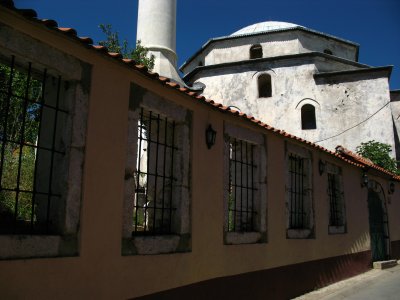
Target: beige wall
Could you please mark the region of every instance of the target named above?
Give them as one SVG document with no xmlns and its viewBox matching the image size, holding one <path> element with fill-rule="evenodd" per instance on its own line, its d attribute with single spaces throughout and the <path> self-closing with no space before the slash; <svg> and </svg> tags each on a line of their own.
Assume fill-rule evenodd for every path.
<svg viewBox="0 0 400 300">
<path fill-rule="evenodd" d="M 0 288 L 3 299 L 22 299 L 26 298 L 45 299 L 124 299 L 176 287 L 211 278 L 242 273 L 362 251 L 369 249 L 367 202 L 367 189 L 360 187 L 361 170 L 325 153 L 310 148 L 313 152 L 315 228 L 315 239 L 286 239 L 284 147 L 285 139 L 281 136 L 265 131 L 254 125 L 230 114 L 220 112 L 142 75 L 115 61 L 84 47 L 68 37 L 35 23 L 27 22 L 19 16 L 0 10 L 0 21 L 8 24 L 93 66 L 91 82 L 86 152 L 84 170 L 82 204 L 80 219 L 80 256 L 68 258 L 46 258 L 0 261 Z M 124 177 L 127 141 L 129 88 L 131 81 L 167 99 L 193 111 L 192 128 L 192 190 L 191 208 L 192 252 L 161 255 L 121 256 Z M 223 129 L 224 121 L 267 134 L 267 169 L 268 244 L 223 245 Z M 326 175 L 322 177 L 318 174 L 318 162 L 320 158 L 341 166 L 343 170 L 347 220 L 347 234 L 328 235 L 328 206 Z M 399 220 L 398 215 L 400 210 L 399 195 L 400 186 L 396 183 L 396 192 L 391 198 L 392 204 L 388 205 L 392 239 L 400 239 Z M 216 145 L 208 151 L 204 139 L 204 131 L 209 122 L 217 132 Z M 388 181 L 378 178 L 385 187 Z"/>
</svg>

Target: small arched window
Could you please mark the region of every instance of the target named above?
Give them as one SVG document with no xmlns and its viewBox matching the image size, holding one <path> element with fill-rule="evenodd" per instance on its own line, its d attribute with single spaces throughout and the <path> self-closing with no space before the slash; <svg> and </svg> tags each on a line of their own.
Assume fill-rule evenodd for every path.
<svg viewBox="0 0 400 300">
<path fill-rule="evenodd" d="M 201 61 L 199 61 L 198 65 L 199 67 L 203 66 L 203 62 Z"/>
<path fill-rule="evenodd" d="M 262 48 L 260 44 L 256 44 L 256 45 L 251 46 L 250 51 L 250 59 L 262 58 L 263 57 L 263 53 Z"/>
<path fill-rule="evenodd" d="M 329 49 L 325 49 L 324 52 L 326 54 L 333 55 L 333 52 Z"/>
<path fill-rule="evenodd" d="M 259 98 L 267 97 L 271 97 L 272 95 L 272 91 L 271 76 L 268 74 L 263 74 L 258 77 L 258 88 Z"/>
<path fill-rule="evenodd" d="M 315 108 L 313 105 L 309 104 L 306 104 L 301 107 L 301 118 L 302 128 L 303 130 L 312 129 L 316 129 L 316 123 Z"/>
</svg>

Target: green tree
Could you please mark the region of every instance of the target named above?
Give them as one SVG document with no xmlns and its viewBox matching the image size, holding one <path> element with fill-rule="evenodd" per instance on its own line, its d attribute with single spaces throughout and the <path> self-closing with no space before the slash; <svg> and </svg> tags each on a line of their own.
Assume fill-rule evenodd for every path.
<svg viewBox="0 0 400 300">
<path fill-rule="evenodd" d="M 101 45 L 107 47 L 110 52 L 116 52 L 122 54 L 124 58 L 129 58 L 135 60 L 137 63 L 145 65 L 151 71 L 154 67 L 154 55 L 148 55 L 148 49 L 142 45 L 140 40 L 137 41 L 136 48 L 131 48 L 129 45 L 127 40 L 125 38 L 121 43 L 118 32 L 114 32 L 111 24 L 100 24 L 99 27 L 100 29 L 106 37 L 106 39 L 98 42 Z"/>
<path fill-rule="evenodd" d="M 39 132 L 39 115 L 41 104 L 42 85 L 40 81 L 28 75 L 26 71 L 22 70 L 12 69 L 7 65 L 0 63 L 0 128 L 1 172 L 0 211 L 0 218 L 6 222 L 10 222 L 14 219 L 16 199 L 16 194 L 15 189 L 26 191 L 33 191 L 33 186 L 36 155 L 34 146 L 36 145 Z M 30 220 L 32 211 L 31 202 L 31 195 L 28 193 L 19 193 L 17 220 Z"/>
<path fill-rule="evenodd" d="M 361 144 L 361 145 L 356 147 L 356 152 L 363 157 L 370 159 L 374 163 L 379 166 L 393 173 L 399 174 L 399 171 L 397 167 L 397 162 L 395 159 L 391 158 L 389 154 L 392 150 L 390 145 L 372 140 Z"/>
</svg>

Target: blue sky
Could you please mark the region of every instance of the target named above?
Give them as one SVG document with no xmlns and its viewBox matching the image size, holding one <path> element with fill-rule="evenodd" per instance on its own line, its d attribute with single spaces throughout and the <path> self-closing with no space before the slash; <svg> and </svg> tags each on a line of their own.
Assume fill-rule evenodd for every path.
<svg viewBox="0 0 400 300">
<path fill-rule="evenodd" d="M 390 83 L 391 89 L 400 89 L 400 0 L 249 0 L 178 0 L 177 35 L 177 52 L 180 65 L 204 44 L 210 38 L 228 35 L 245 26 L 264 21 L 284 21 L 294 23 L 355 42 L 360 44 L 360 53 L 359 62 L 373 66 L 394 65 Z M 98 27 L 99 23 L 112 24 L 114 29 L 119 32 L 121 38 L 126 38 L 133 46 L 135 41 L 137 16 L 137 0 L 116 0 L 112 1 L 96 0 L 70 0 L 66 1 L 52 0 L 14 0 L 16 6 L 20 8 L 32 8 L 36 10 L 40 18 L 54 19 L 63 27 L 74 27 L 80 36 L 90 36 L 96 41 L 100 41 L 103 37 Z"/>
</svg>

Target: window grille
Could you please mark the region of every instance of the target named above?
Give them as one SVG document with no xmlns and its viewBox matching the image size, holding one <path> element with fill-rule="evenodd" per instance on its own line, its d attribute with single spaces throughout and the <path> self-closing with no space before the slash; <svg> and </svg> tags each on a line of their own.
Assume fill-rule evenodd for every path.
<svg viewBox="0 0 400 300">
<path fill-rule="evenodd" d="M 174 142 L 175 138 L 175 122 L 169 119 L 151 111 L 147 111 L 141 108 L 138 124 L 138 141 L 136 173 L 136 187 L 134 203 L 133 221 L 134 229 L 133 234 L 148 234 L 152 235 L 159 234 L 169 234 L 174 233 L 173 225 L 173 221 L 175 217 L 176 209 L 173 203 L 174 184 L 177 180 L 174 176 L 174 161 L 177 149 Z"/>
<path fill-rule="evenodd" d="M 263 54 L 262 47 L 260 44 L 255 45 L 251 46 L 250 51 L 250 59 L 262 58 Z"/>
<path fill-rule="evenodd" d="M 290 186 L 290 200 L 289 225 L 291 229 L 299 229 L 306 228 L 307 224 L 307 217 L 306 196 L 306 192 L 307 192 L 305 187 L 306 183 L 305 162 L 305 158 L 293 154 L 289 154 L 289 164 Z"/>
<path fill-rule="evenodd" d="M 332 226 L 343 226 L 343 207 L 341 199 L 341 190 L 339 187 L 339 179 L 338 175 L 334 174 L 328 173 L 328 191 L 330 203 L 330 214 L 329 225 Z"/>
<path fill-rule="evenodd" d="M 234 138 L 230 138 L 229 147 L 229 180 L 228 215 L 228 231 L 254 231 L 257 212 L 255 208 L 255 193 L 257 189 L 255 187 L 255 178 L 256 166 L 254 162 L 254 150 L 255 146 L 243 140 L 238 140 Z"/>
<path fill-rule="evenodd" d="M 263 74 L 258 77 L 258 88 L 259 98 L 266 97 L 271 97 L 272 95 L 272 89 L 271 76 L 268 74 Z"/>
<path fill-rule="evenodd" d="M 63 106 L 63 90 L 65 86 L 61 76 L 50 75 L 47 69 L 38 70 L 31 62 L 18 62 L 15 56 L 11 56 L 8 63 L 0 62 L 0 209 L 0 234 L 54 234 L 56 230 L 57 217 L 61 200 L 61 185 L 57 179 L 59 170 L 65 155 L 65 150 L 62 144 L 60 134 L 68 111 Z"/>
</svg>

